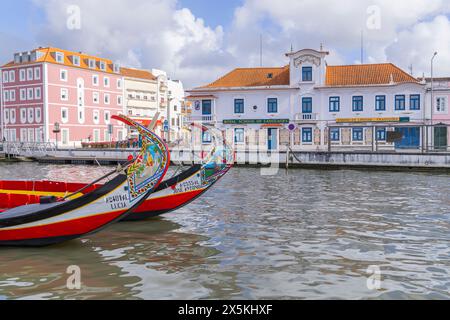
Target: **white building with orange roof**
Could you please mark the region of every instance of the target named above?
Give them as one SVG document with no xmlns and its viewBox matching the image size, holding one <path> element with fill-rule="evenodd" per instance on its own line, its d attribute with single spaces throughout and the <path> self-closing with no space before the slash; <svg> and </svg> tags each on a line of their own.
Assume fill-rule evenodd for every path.
<svg viewBox="0 0 450 320">
<path fill-rule="evenodd" d="M 113 115 L 124 113 L 123 98 L 123 82 L 119 66 L 110 60 L 89 55 L 82 53 L 49 47 L 36 49 L 28 52 L 16 53 L 12 61 L 1 67 L 1 136 L 8 141 L 35 142 L 56 142 L 61 147 L 73 147 L 80 146 L 82 142 L 94 142 L 123 140 L 126 135 L 125 127 L 120 123 L 111 119 Z"/>
<path fill-rule="evenodd" d="M 189 121 L 200 121 L 213 123 L 218 127 L 227 132 L 228 139 L 234 142 L 236 146 L 256 147 L 260 150 L 284 150 L 288 144 L 293 150 L 327 150 L 331 147 L 342 149 L 355 149 L 379 147 L 391 149 L 395 147 L 416 149 L 420 147 L 424 133 L 421 127 L 427 117 L 425 102 L 425 83 L 413 77 L 391 63 L 341 66 L 328 66 L 326 62 L 328 52 L 307 49 L 285 54 L 290 59 L 288 66 L 276 68 L 237 68 L 211 84 L 190 90 L 188 98 L 193 107 L 192 117 Z M 396 144 L 387 141 L 388 131 L 398 131 Z M 208 136 L 204 141 L 208 144 Z"/>
</svg>

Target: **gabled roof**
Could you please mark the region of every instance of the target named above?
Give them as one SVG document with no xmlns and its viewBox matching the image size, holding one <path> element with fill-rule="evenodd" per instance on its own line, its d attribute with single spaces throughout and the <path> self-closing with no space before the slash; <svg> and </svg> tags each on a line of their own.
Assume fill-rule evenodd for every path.
<svg viewBox="0 0 450 320">
<path fill-rule="evenodd" d="M 210 84 L 207 85 L 200 88 L 209 88 L 244 87 L 276 86 L 289 85 L 290 80 L 289 65 L 284 67 L 266 68 L 265 67 L 259 68 L 238 68 L 234 70 Z"/>
<path fill-rule="evenodd" d="M 333 66 L 327 66 L 325 86 L 335 87 L 338 86 L 353 86 L 376 85 L 387 85 L 391 83 L 417 83 L 420 81 L 398 67 L 391 63 L 384 63 L 382 64 L 369 64 L 355 65 Z"/>
<path fill-rule="evenodd" d="M 129 68 L 121 68 L 121 72 L 122 76 L 132 78 L 148 80 L 152 80 L 153 81 L 158 79 L 150 72 L 146 70 L 135 69 Z"/>
<path fill-rule="evenodd" d="M 79 52 L 70 51 L 53 47 L 48 47 L 42 48 L 35 49 L 30 52 L 36 53 L 36 60 L 28 62 L 20 63 L 16 63 L 12 61 L 2 66 L 3 67 L 8 67 L 31 64 L 37 63 L 44 62 L 78 68 L 93 70 L 100 72 L 114 73 L 114 64 L 112 60 L 89 55 Z M 64 53 L 64 59 L 63 63 L 56 62 L 56 53 Z M 80 66 L 74 64 L 73 56 L 78 56 L 80 59 Z M 95 60 L 95 68 L 89 68 L 89 60 Z M 106 67 L 104 71 L 100 67 L 100 62 L 104 62 Z"/>
</svg>

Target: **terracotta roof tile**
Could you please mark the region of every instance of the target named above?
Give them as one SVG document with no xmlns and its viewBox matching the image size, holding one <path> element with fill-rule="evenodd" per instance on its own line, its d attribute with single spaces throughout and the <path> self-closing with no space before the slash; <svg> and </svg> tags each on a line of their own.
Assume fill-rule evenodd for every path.
<svg viewBox="0 0 450 320">
<path fill-rule="evenodd" d="M 150 80 L 156 80 L 157 78 L 150 72 L 146 70 L 135 69 L 127 68 L 121 68 L 121 74 L 126 77 L 141 79 Z"/>
<path fill-rule="evenodd" d="M 413 77 L 401 69 L 391 63 L 386 63 L 382 64 L 349 65 L 343 66 L 328 66 L 327 68 L 325 86 L 347 86 L 370 85 L 382 85 L 391 83 L 391 79 L 395 83 L 402 83 L 419 82 L 419 80 Z"/>
<path fill-rule="evenodd" d="M 238 68 L 234 70 L 210 84 L 201 88 L 212 88 L 235 87 L 247 87 L 270 86 L 289 85 L 290 79 L 289 65 L 284 67 L 272 68 Z"/>
</svg>

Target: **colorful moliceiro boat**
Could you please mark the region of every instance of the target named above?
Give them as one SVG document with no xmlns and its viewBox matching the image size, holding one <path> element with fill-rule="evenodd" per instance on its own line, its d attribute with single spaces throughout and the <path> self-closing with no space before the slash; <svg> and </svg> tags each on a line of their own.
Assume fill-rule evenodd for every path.
<svg viewBox="0 0 450 320">
<path fill-rule="evenodd" d="M 212 139 L 211 149 L 202 160 L 202 164 L 195 165 L 183 172 L 161 183 L 150 196 L 129 214 L 121 217 L 121 221 L 141 220 L 153 217 L 181 208 L 199 197 L 208 190 L 228 172 L 234 163 L 234 157 L 232 149 L 226 142 L 221 133 L 203 126 L 197 126 L 204 131 L 209 131 Z M 76 198 L 103 186 L 96 184 L 88 186 L 86 184 L 49 181 L 0 181 L 0 208 L 10 208 L 27 203 L 39 202 L 42 196 L 64 197 L 72 193 L 76 193 L 71 197 Z M 82 188 L 86 189 L 78 192 Z"/>
<path fill-rule="evenodd" d="M 30 203 L 7 210 L 0 213 L 0 246 L 42 246 L 54 244 L 73 239 L 98 231 L 111 223 L 124 218 L 134 209 L 142 204 L 160 184 L 168 169 L 170 162 L 170 154 L 167 146 L 158 136 L 139 124 L 123 116 L 117 116 L 113 118 L 136 128 L 142 137 L 143 145 L 141 151 L 134 161 L 123 169 L 118 170 L 117 175 L 109 182 L 76 197 L 60 198 L 53 201 L 43 201 L 39 196 L 39 203 Z"/>
</svg>

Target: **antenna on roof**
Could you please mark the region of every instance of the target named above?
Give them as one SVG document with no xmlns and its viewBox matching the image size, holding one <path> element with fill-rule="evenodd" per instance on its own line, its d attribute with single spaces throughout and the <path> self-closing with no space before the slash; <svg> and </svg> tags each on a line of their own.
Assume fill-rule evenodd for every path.
<svg viewBox="0 0 450 320">
<path fill-rule="evenodd" d="M 323 43 L 320 43 L 320 51 L 323 51 Z"/>
<path fill-rule="evenodd" d="M 413 77 L 413 64 L 410 64 L 409 69 L 411 77 L 412 75 Z"/>
<path fill-rule="evenodd" d="M 292 54 L 293 50 L 293 44 L 291 42 L 291 47 L 290 51 Z"/>
</svg>

